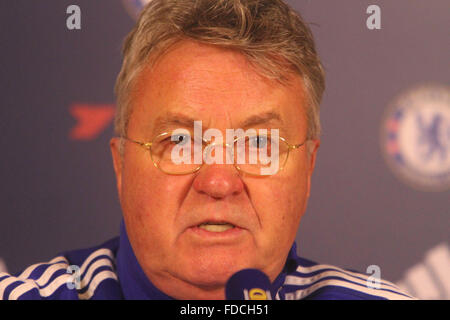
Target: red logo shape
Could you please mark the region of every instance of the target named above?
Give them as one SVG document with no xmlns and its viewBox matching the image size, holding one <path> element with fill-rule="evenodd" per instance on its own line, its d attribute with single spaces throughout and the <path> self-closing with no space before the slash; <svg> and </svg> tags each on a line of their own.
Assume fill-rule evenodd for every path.
<svg viewBox="0 0 450 320">
<path fill-rule="evenodd" d="M 110 104 L 73 104 L 69 109 L 71 114 L 77 121 L 76 125 L 71 130 L 69 134 L 70 139 L 75 140 L 92 140 L 99 136 L 102 131 L 107 127 L 114 117 L 115 110 L 115 106 Z"/>
</svg>

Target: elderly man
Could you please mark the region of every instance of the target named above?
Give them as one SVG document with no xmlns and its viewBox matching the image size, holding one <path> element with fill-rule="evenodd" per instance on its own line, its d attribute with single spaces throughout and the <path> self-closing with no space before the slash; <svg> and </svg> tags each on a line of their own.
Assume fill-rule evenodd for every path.
<svg viewBox="0 0 450 320">
<path fill-rule="evenodd" d="M 123 218 L 120 236 L 95 248 L 66 252 L 47 263 L 34 265 L 14 277 L 0 273 L 0 297 L 8 299 L 54 298 L 59 299 L 224 299 L 227 280 L 242 269 L 258 269 L 270 278 L 270 295 L 275 299 L 402 299 L 410 297 L 388 282 L 380 280 L 372 286 L 365 275 L 311 262 L 297 256 L 294 240 L 301 219 L 306 209 L 319 141 L 319 106 L 324 87 L 324 76 L 310 30 L 293 10 L 280 0 L 152 0 L 125 41 L 123 65 L 116 84 L 117 101 L 116 134 L 110 142 Z M 259 158 L 252 162 L 247 154 L 262 149 L 276 156 L 277 167 L 268 175 L 261 171 L 269 165 Z M 219 150 L 232 161 L 222 161 L 220 156 L 211 161 L 205 158 L 220 155 Z M 181 151 L 173 152 L 179 146 L 184 146 L 182 159 L 175 159 Z M 233 136 L 225 142 L 219 135 L 231 132 Z M 244 153 L 240 161 L 236 155 Z"/>
</svg>

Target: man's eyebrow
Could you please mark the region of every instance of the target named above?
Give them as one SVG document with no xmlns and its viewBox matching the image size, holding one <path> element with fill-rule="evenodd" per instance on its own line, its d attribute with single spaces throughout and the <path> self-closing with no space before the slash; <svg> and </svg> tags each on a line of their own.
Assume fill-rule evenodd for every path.
<svg viewBox="0 0 450 320">
<path fill-rule="evenodd" d="M 242 128 L 248 128 L 254 126 L 265 124 L 268 124 L 273 122 L 277 124 L 278 126 L 282 127 L 283 125 L 283 121 L 279 113 L 278 113 L 274 111 L 270 111 L 268 112 L 264 112 L 264 113 L 251 116 L 242 122 L 240 126 Z"/>
<path fill-rule="evenodd" d="M 157 118 L 154 123 L 153 130 L 153 134 L 159 134 L 170 130 L 176 128 L 193 128 L 195 119 L 187 115 L 180 113 L 173 113 L 171 112 Z M 240 128 L 249 128 L 261 125 L 275 124 L 281 128 L 283 125 L 283 121 L 279 113 L 275 111 L 269 111 L 259 114 L 253 115 L 249 117 L 240 123 Z"/>
<path fill-rule="evenodd" d="M 195 119 L 183 114 L 179 113 L 169 113 L 159 117 L 155 120 L 154 124 L 154 128 L 153 130 L 155 134 L 159 134 L 165 132 L 168 130 L 181 127 L 182 128 L 193 128 Z"/>
</svg>

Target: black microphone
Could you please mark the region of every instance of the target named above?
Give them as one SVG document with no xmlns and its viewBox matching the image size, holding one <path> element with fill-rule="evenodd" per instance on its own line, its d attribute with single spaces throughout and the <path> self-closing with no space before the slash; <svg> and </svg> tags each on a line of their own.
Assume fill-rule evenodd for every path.
<svg viewBox="0 0 450 320">
<path fill-rule="evenodd" d="M 230 277 L 226 284 L 225 291 L 225 295 L 227 300 L 272 300 L 272 297 L 270 289 L 271 287 L 270 281 L 267 275 L 257 269 L 243 269 Z"/>
</svg>

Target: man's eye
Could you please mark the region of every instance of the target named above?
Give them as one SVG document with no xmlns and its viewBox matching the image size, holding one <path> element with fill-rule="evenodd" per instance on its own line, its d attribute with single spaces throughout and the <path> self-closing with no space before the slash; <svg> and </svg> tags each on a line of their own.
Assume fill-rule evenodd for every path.
<svg viewBox="0 0 450 320">
<path fill-rule="evenodd" d="M 174 144 L 179 145 L 183 145 L 189 141 L 190 139 L 191 138 L 187 135 L 183 134 L 175 134 L 171 136 L 171 142 Z"/>
<path fill-rule="evenodd" d="M 263 148 L 267 146 L 268 141 L 268 137 L 266 136 L 256 136 L 251 138 L 250 139 L 250 147 L 255 148 Z"/>
</svg>

